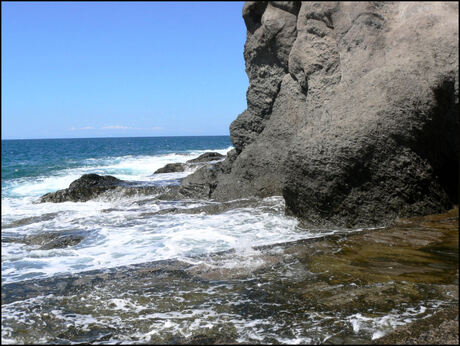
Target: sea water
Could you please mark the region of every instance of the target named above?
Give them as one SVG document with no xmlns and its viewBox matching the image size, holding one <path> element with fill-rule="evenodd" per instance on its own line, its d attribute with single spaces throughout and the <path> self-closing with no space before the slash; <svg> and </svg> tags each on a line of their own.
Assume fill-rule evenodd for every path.
<svg viewBox="0 0 460 346">
<path fill-rule="evenodd" d="M 88 236 L 76 246 L 60 249 L 41 250 L 39 245 L 28 245 L 17 242 L 2 242 L 2 283 L 45 277 L 60 273 L 69 273 L 208 253 L 235 248 L 248 248 L 252 246 L 296 239 L 303 236 L 296 228 L 297 222 L 293 219 L 261 209 L 248 209 L 242 208 L 217 215 L 204 215 L 174 214 L 145 217 L 146 213 L 166 208 L 192 208 L 209 202 L 196 200 L 180 201 L 158 201 L 138 204 L 145 196 L 126 197 L 122 195 L 84 202 L 46 203 L 37 203 L 39 197 L 44 194 L 68 187 L 71 182 L 88 173 L 111 175 L 122 180 L 143 182 L 147 184 L 173 184 L 193 171 L 153 175 L 154 171 L 168 163 L 184 162 L 208 151 L 215 151 L 224 155 L 233 148 L 228 136 L 210 136 L 204 137 L 98 138 L 85 139 L 5 140 L 2 144 L 2 237 L 17 238 L 48 232 L 74 230 L 83 232 Z M 280 208 L 281 201 L 274 200 L 274 208 Z"/>
<path fill-rule="evenodd" d="M 90 342 L 94 343 L 135 342 L 169 343 L 186 342 L 315 343 L 325 342 L 335 335 L 357 335 L 355 339 L 340 339 L 351 342 L 362 342 L 382 334 L 396 325 L 406 323 L 422 312 L 409 305 L 400 310 L 340 313 L 320 310 L 321 301 L 311 302 L 295 291 L 295 287 L 322 287 L 317 274 L 310 273 L 309 267 L 275 244 L 341 233 L 341 230 L 313 230 L 301 229 L 296 219 L 285 214 L 283 197 L 277 196 L 263 199 L 234 201 L 233 207 L 207 213 L 205 208 L 219 205 L 219 201 L 194 199 L 164 200 L 149 195 L 114 192 L 86 202 L 38 203 L 43 194 L 66 188 L 83 174 L 94 173 L 149 185 L 174 185 L 193 172 L 193 167 L 181 173 L 152 174 L 167 163 L 184 162 L 209 151 L 216 151 L 224 155 L 233 148 L 229 136 L 207 136 L 203 137 L 178 137 L 2 140 L 2 343 Z M 42 244 L 25 240 L 59 232 L 80 235 L 82 240 L 66 247 L 43 248 Z M 189 212 L 203 207 L 203 212 Z"/>
</svg>

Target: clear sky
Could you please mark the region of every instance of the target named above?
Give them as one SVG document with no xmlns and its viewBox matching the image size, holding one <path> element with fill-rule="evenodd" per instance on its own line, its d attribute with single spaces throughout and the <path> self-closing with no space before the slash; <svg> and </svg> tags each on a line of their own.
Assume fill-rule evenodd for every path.
<svg viewBox="0 0 460 346">
<path fill-rule="evenodd" d="M 246 108 L 245 94 L 249 83 L 244 68 L 243 52 L 246 30 L 241 14 L 243 2 L 2 2 L 2 139 L 149 136 L 195 135 L 228 135 L 230 122 Z"/>
</svg>

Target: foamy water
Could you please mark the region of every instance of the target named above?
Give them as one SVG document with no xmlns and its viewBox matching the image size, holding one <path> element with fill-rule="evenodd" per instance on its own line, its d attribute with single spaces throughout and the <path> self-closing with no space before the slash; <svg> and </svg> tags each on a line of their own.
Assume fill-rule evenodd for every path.
<svg viewBox="0 0 460 346">
<path fill-rule="evenodd" d="M 184 155 L 173 154 L 157 156 L 128 156 L 116 158 L 90 159 L 83 161 L 92 165 L 58 171 L 52 175 L 13 180 L 7 187 L 2 202 L 2 225 L 6 228 L 4 234 L 11 238 L 35 235 L 45 232 L 81 231 L 86 237 L 77 245 L 66 248 L 43 250 L 40 246 L 13 242 L 2 243 L 2 282 L 6 283 L 61 274 L 175 258 L 183 258 L 230 249 L 246 250 L 254 246 L 299 239 L 314 236 L 298 229 L 296 219 L 283 215 L 284 203 L 281 197 L 267 198 L 254 208 L 238 208 L 218 214 L 175 214 L 153 215 L 149 213 L 168 208 L 185 209 L 208 205 L 217 202 L 196 200 L 178 201 L 160 201 L 156 200 L 139 203 L 150 196 L 102 198 L 86 202 L 36 203 L 38 196 L 64 188 L 85 173 L 109 174 L 121 179 L 155 184 L 160 181 L 173 183 L 193 171 L 151 175 L 155 170 L 169 163 L 186 161 L 206 151 L 195 151 Z M 37 218 L 31 222 L 12 227 L 16 223 L 27 218 Z M 216 151 L 225 155 L 230 148 Z M 42 215 L 52 215 L 41 219 Z"/>
<path fill-rule="evenodd" d="M 323 310 L 320 300 L 311 302 L 296 291 L 290 291 L 299 283 L 312 285 L 318 275 L 309 271 L 308 265 L 285 251 L 282 245 L 258 247 L 340 233 L 340 230 L 308 230 L 299 228 L 297 219 L 284 215 L 284 198 L 277 196 L 268 198 L 233 201 L 232 208 L 211 211 L 221 203 L 210 200 L 159 200 L 153 195 L 128 195 L 115 190 L 87 202 L 36 203 L 41 195 L 68 187 L 71 182 L 88 173 L 111 175 L 123 180 L 138 182 L 142 185 L 173 185 L 193 172 L 193 167 L 182 173 L 152 174 L 155 170 L 169 163 L 185 162 L 207 151 L 228 152 L 232 147 L 223 149 L 191 150 L 174 153 L 88 157 L 78 160 L 69 160 L 69 166 L 2 180 L 2 285 L 7 293 L 2 308 L 2 343 L 88 342 L 93 343 L 175 343 L 208 334 L 226 337 L 232 342 L 299 344 L 356 341 L 375 339 L 434 310 L 441 303 L 432 299 L 419 304 L 403 304 L 390 311 L 342 312 Z M 81 236 L 79 242 L 65 247 L 45 248 L 42 243 L 27 242 L 34 237 L 55 233 Z M 90 284 L 93 276 L 105 269 L 112 269 L 116 277 L 107 276 Z M 319 289 L 335 287 L 316 283 Z M 341 334 L 355 339 L 340 339 Z"/>
</svg>

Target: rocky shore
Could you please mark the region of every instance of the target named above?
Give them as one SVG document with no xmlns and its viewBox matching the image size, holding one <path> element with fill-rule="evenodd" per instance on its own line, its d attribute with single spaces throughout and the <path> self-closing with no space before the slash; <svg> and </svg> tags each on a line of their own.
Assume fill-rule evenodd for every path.
<svg viewBox="0 0 460 346">
<path fill-rule="evenodd" d="M 312 344 L 425 343 L 431 341 L 443 344 L 455 341 L 455 325 L 458 320 L 458 238 L 458 209 L 445 214 L 401 220 L 394 227 L 353 232 L 345 230 L 327 233 L 315 238 L 256 247 L 247 253 L 233 250 L 195 257 L 185 261 L 173 259 L 23 281 L 2 285 L 2 324 L 7 338 L 15 338 L 17 343 L 73 343 L 234 344 L 252 344 L 293 343 Z M 268 210 L 273 208 L 273 200 L 253 202 Z"/>
<path fill-rule="evenodd" d="M 220 200 L 228 200 L 245 197 L 283 195 L 287 212 L 302 219 L 306 225 L 329 227 L 339 226 L 354 227 L 390 224 L 395 218 L 443 212 L 458 203 L 459 170 L 458 45 L 458 3 L 425 2 L 421 3 L 386 2 L 249 2 L 243 7 L 243 17 L 248 31 L 244 54 L 250 84 L 247 93 L 247 108 L 230 126 L 231 139 L 236 149 L 215 172 L 198 171 L 183 183 L 194 187 L 194 193 Z"/>
<path fill-rule="evenodd" d="M 399 328 L 387 335 L 383 337 L 373 341 L 373 344 L 388 344 L 392 345 L 397 344 L 423 344 L 430 345 L 453 344 L 451 345 L 459 344 L 459 315 L 458 306 L 442 309 L 429 317 L 424 319 L 418 320 L 408 325 Z"/>
<path fill-rule="evenodd" d="M 96 174 L 85 174 L 70 184 L 68 188 L 45 194 L 38 201 L 42 203 L 48 202 L 59 203 L 68 201 L 77 202 L 84 202 L 99 197 L 112 191 L 125 195 L 134 194 L 156 195 L 160 199 L 179 199 L 193 197 L 209 197 L 200 193 L 196 193 L 193 187 L 188 184 L 164 186 L 152 185 L 146 185 L 141 182 L 129 181 L 121 180 L 109 175 L 103 176 Z M 215 152 L 206 152 L 196 158 L 189 160 L 185 163 L 170 163 L 155 171 L 154 174 L 178 172 L 182 172 L 188 169 L 203 172 L 214 171 L 216 166 L 220 167 L 222 161 L 225 156 Z"/>
<path fill-rule="evenodd" d="M 216 282 L 238 279 L 247 280 L 247 276 L 258 275 L 267 283 L 264 294 L 271 290 L 278 292 L 276 302 L 282 294 L 298 296 L 298 304 L 304 304 L 306 309 L 347 316 L 372 311 L 378 314 L 391 314 L 401 306 L 419 305 L 422 311 L 432 300 L 450 304 L 446 307 L 430 308 L 435 314 L 398 328 L 383 337 L 373 340 L 373 344 L 458 344 L 458 208 L 444 214 L 397 221 L 393 227 L 349 234 L 346 228 L 336 235 L 280 245 L 283 250 L 272 253 L 271 246 L 258 248 L 262 253 L 255 261 L 264 263 L 262 268 L 242 267 L 235 271 L 220 268 L 220 264 L 213 264 L 214 270 L 204 267 L 179 264 L 178 270 L 187 272 L 186 280 L 212 280 Z M 45 196 L 47 201 L 61 202 L 65 198 L 93 197 L 108 192 L 138 193 L 142 190 L 147 198 L 136 203 L 149 203 L 153 199 L 167 199 L 184 195 L 183 185 L 171 186 L 164 190 L 154 187 L 138 187 L 134 184 L 111 177 L 93 174 L 83 176 L 65 189 Z M 90 236 L 89 232 L 69 230 L 57 232 L 50 232 L 18 238 L 2 240 L 40 246 L 38 250 L 59 249 L 74 246 Z M 237 208 L 254 208 L 260 206 L 261 200 L 257 198 L 224 202 L 213 202 L 206 205 L 184 209 L 170 208 L 144 213 L 143 217 L 173 214 L 216 214 Z M 56 285 L 45 281 L 41 284 L 6 287 L 7 295 L 1 295 L 5 303 L 19 299 L 28 299 L 45 292 Z M 215 342 L 235 343 L 235 331 L 218 332 L 211 330 L 194 335 L 191 339 L 170 339 L 176 343 Z M 338 332 L 324 343 L 347 343 L 364 342 L 363 336 L 354 336 L 350 331 Z M 296 268 L 289 276 L 286 292 L 281 293 L 276 279 L 282 272 Z M 77 277 L 73 283 L 64 283 L 58 278 L 56 282 L 59 287 L 71 287 L 73 293 L 86 289 Z M 138 280 L 137 270 L 133 268 L 121 275 L 116 273 L 117 282 L 123 282 L 123 275 L 133 276 Z M 97 274 L 95 280 L 102 280 L 102 287 L 112 284 L 105 274 Z M 199 169 L 211 172 L 215 164 L 209 163 Z M 76 330 L 63 338 L 72 339 L 82 333 Z M 92 279 L 85 273 L 82 283 L 89 283 Z M 378 336 L 383 331 L 377 327 L 371 334 Z M 24 225 L 37 220 L 25 219 L 19 222 Z M 107 333 L 95 339 L 83 339 L 91 342 L 101 340 Z M 155 276 L 147 276 L 143 279 L 154 280 L 151 284 L 155 284 Z M 59 290 L 47 293 L 68 295 Z M 267 265 L 274 266 L 272 271 L 266 271 Z M 42 215 L 43 220 L 54 215 Z M 296 258 L 294 268 L 292 258 Z M 15 226 L 6 224 L 5 228 Z"/>
<path fill-rule="evenodd" d="M 78 179 L 72 182 L 67 189 L 59 190 L 53 193 L 47 193 L 40 198 L 40 202 L 56 202 L 54 203 L 70 201 L 78 202 L 77 201 L 83 202 L 92 199 L 109 190 L 114 189 L 119 186 L 125 185 L 128 183 L 111 176 L 102 176 L 95 174 L 85 174 Z"/>
<path fill-rule="evenodd" d="M 188 168 L 196 168 L 204 163 L 214 162 L 222 160 L 225 156 L 220 154 L 216 152 L 207 152 L 194 159 L 189 160 L 184 163 L 174 163 L 168 164 L 161 168 L 155 171 L 154 174 L 162 173 L 181 172 L 185 171 Z"/>
<path fill-rule="evenodd" d="M 135 292 L 130 299 L 158 310 L 157 300 L 165 299 L 165 307 L 176 304 L 179 311 L 191 306 L 207 307 L 208 294 L 193 294 L 186 290 L 191 285 L 198 291 L 221 290 L 219 298 L 244 296 L 248 299 L 237 309 L 232 306 L 216 305 L 217 316 L 248 317 L 288 324 L 291 329 L 307 328 L 302 319 L 319 313 L 323 320 L 311 322 L 312 342 L 335 343 L 359 343 L 371 341 L 370 327 L 359 335 L 360 324 L 393 314 L 411 314 L 418 306 L 417 320 L 372 341 L 376 344 L 423 344 L 427 343 L 458 344 L 458 226 L 460 127 L 458 100 L 458 3 L 346 2 L 249 2 L 244 5 L 243 16 L 247 29 L 244 57 L 250 84 L 247 93 L 248 108 L 229 126 L 234 148 L 224 157 L 210 152 L 188 162 L 169 164 L 153 174 L 196 170 L 175 185 L 165 187 L 137 185 L 108 176 L 86 175 L 75 181 L 66 189 L 42 196 L 41 202 L 86 201 L 114 191 L 145 194 L 160 200 L 202 199 L 216 203 L 183 210 L 171 208 L 152 212 L 147 216 L 172 213 L 220 213 L 237 207 L 258 205 L 266 197 L 283 196 L 286 213 L 299 219 L 303 228 L 329 230 L 333 233 L 322 238 L 280 245 L 278 250 L 260 248 L 257 260 L 264 264 L 256 268 L 221 269 L 219 261 L 229 254 L 216 255 L 218 263 L 206 266 L 172 261 L 168 265 L 111 274 L 97 273 L 82 279 L 65 279 L 61 293 L 83 294 L 92 278 L 105 289 L 116 290 L 119 280 Z M 174 335 L 154 335 L 148 342 L 238 342 L 236 329 L 228 330 L 228 322 L 220 321 L 211 332 L 202 331 L 188 339 L 176 339 Z M 48 248 L 61 248 L 80 243 L 84 234 L 56 234 L 49 238 L 25 238 L 20 241 Z M 155 286 L 163 296 L 144 297 L 144 288 L 132 287 L 132 276 L 149 287 Z M 26 286 L 14 289 L 25 297 L 1 297 L 9 302 L 34 296 L 35 288 Z M 170 301 L 168 283 L 176 288 L 179 295 L 187 291 L 180 304 Z M 335 323 L 327 337 L 317 331 L 329 317 Z M 70 299 L 65 304 L 78 311 L 79 305 Z M 55 284 L 43 281 L 43 290 L 53 289 Z M 353 229 L 379 226 L 359 233 Z M 422 315 L 427 308 L 434 315 Z M 352 321 L 353 330 L 343 321 Z M 266 342 L 279 342 L 272 336 Z M 281 316 L 275 306 L 283 307 Z"/>
<path fill-rule="evenodd" d="M 155 173 L 183 171 L 192 166 L 199 169 L 184 179 L 175 193 L 184 198 L 208 198 L 221 201 L 252 197 L 282 196 L 286 202 L 286 212 L 299 218 L 305 226 L 322 227 L 363 227 L 389 225 L 397 218 L 445 212 L 459 203 L 459 180 L 460 126 L 458 102 L 458 3 L 344 2 L 249 2 L 244 5 L 243 16 L 247 29 L 247 37 L 244 54 L 250 84 L 247 93 L 248 108 L 230 125 L 230 135 L 235 148 L 224 158 L 212 152 L 186 163 L 169 164 Z M 77 196 L 78 185 L 53 195 L 43 196 L 42 201 L 86 200 L 122 184 L 108 177 L 92 185 L 90 194 Z M 205 161 L 213 164 L 200 166 Z"/>
</svg>

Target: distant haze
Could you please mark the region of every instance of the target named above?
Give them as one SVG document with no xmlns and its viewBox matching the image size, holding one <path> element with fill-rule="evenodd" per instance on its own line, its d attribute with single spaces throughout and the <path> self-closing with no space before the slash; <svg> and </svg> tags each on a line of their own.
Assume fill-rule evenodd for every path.
<svg viewBox="0 0 460 346">
<path fill-rule="evenodd" d="M 248 84 L 244 63 L 243 52 L 246 30 L 241 14 L 243 2 L 13 2 L 2 2 L 2 139 L 159 136 L 228 135 L 230 122 L 246 108 L 245 94 Z"/>
</svg>

